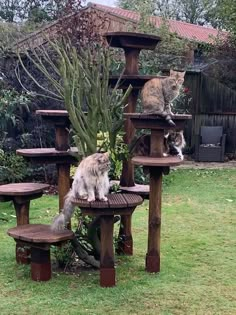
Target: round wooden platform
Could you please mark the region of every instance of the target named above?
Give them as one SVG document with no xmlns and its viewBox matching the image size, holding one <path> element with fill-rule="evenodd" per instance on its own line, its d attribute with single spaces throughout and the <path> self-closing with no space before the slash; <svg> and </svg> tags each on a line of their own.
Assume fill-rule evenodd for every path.
<svg viewBox="0 0 236 315">
<path fill-rule="evenodd" d="M 115 87 L 119 79 L 120 81 L 119 83 L 119 87 L 120 89 L 124 89 L 129 87 L 129 85 L 132 85 L 133 89 L 141 89 L 147 81 L 148 81 L 154 78 L 159 78 L 163 79 L 167 77 L 163 76 L 145 75 L 122 75 L 122 79 L 120 80 L 120 75 L 113 75 L 109 77 L 109 84 L 111 87 Z"/>
<path fill-rule="evenodd" d="M 106 38 L 108 43 L 111 47 L 126 48 L 132 48 L 141 49 L 154 50 L 157 44 L 162 39 L 158 36 L 145 34 L 146 33 L 125 32 L 109 32 L 104 34 Z"/>
<path fill-rule="evenodd" d="M 101 201 L 97 200 L 93 202 L 88 202 L 87 200 L 77 199 L 72 200 L 72 203 L 80 207 L 82 211 L 85 209 L 89 211 L 89 208 L 92 212 L 97 210 L 100 214 L 105 215 L 117 214 L 122 212 L 123 209 L 125 211 L 123 212 L 129 211 L 130 208 L 135 207 L 141 204 L 142 204 L 143 200 L 141 196 L 134 194 L 123 194 L 117 193 L 119 194 L 110 194 L 107 196 L 108 200 L 106 201 Z M 103 213 L 100 212 L 102 211 Z"/>
<path fill-rule="evenodd" d="M 65 151 L 57 150 L 54 148 L 44 148 L 24 149 L 20 149 L 16 150 L 17 155 L 20 155 L 29 160 L 32 162 L 39 163 L 55 163 L 59 164 L 62 163 L 72 164 L 77 162 L 78 161 L 77 157 L 79 157 L 78 149 L 75 147 L 71 147 L 70 150 Z"/>
<path fill-rule="evenodd" d="M 59 117 L 57 116 L 64 117 L 68 117 L 69 115 L 67 110 L 36 110 L 36 114 L 38 115 L 45 116 L 52 116 Z"/>
<path fill-rule="evenodd" d="M 0 195 L 7 196 L 26 196 L 34 194 L 40 193 L 44 190 L 48 188 L 49 186 L 48 184 L 34 183 L 10 183 L 12 184 L 1 185 L 0 188 Z"/>
<path fill-rule="evenodd" d="M 181 161 L 180 158 L 174 156 L 168 157 L 162 157 L 162 158 L 143 156 L 137 156 L 132 158 L 132 163 L 136 165 L 147 166 L 166 167 L 176 166 L 181 164 L 182 163 L 182 159 Z"/>
<path fill-rule="evenodd" d="M 167 129 L 165 130 L 174 129 L 183 130 L 183 129 L 185 125 L 186 121 L 192 119 L 192 115 L 183 115 L 177 114 L 172 116 L 172 120 L 174 121 L 175 125 L 176 126 L 171 126 L 168 122 L 168 121 L 156 114 L 136 113 L 126 113 L 125 112 L 124 117 L 130 119 L 132 123 L 136 129 L 143 129 L 160 130 Z"/>
<path fill-rule="evenodd" d="M 139 195 L 143 197 L 143 198 L 147 198 L 149 195 L 150 189 L 149 185 L 145 185 L 135 184 L 135 186 L 128 187 L 122 186 L 120 186 L 121 191 L 125 193 L 131 193 Z"/>
<path fill-rule="evenodd" d="M 14 238 L 14 239 L 23 241 L 31 243 L 37 243 L 52 244 L 71 239 L 74 237 L 74 233 L 70 230 L 64 230 L 57 233 L 51 230 L 51 226 L 50 225 L 40 224 L 29 224 L 25 225 L 21 225 L 16 227 L 11 228 L 7 231 L 8 235 Z"/>
</svg>

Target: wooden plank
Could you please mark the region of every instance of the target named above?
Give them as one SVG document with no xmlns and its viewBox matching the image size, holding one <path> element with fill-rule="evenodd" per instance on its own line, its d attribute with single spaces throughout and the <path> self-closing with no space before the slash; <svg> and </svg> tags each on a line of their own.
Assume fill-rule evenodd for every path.
<svg viewBox="0 0 236 315">
<path fill-rule="evenodd" d="M 75 236 L 73 232 L 69 230 L 65 230 L 57 232 L 52 231 L 50 225 L 40 224 L 28 224 L 26 225 L 22 225 L 12 228 L 10 228 L 7 232 L 10 236 L 17 240 L 20 240 L 25 242 L 34 243 L 41 243 L 52 244 L 71 239 Z"/>
<path fill-rule="evenodd" d="M 1 185 L 0 188 L 0 195 L 11 196 L 27 196 L 33 194 L 40 193 L 44 190 L 49 188 L 49 185 L 47 184 L 35 183 L 10 183 L 12 184 Z"/>
<path fill-rule="evenodd" d="M 155 167 L 159 166 L 160 167 L 173 166 L 177 166 L 181 164 L 182 162 L 180 159 L 180 158 L 174 156 L 168 157 L 156 158 L 158 157 L 139 156 L 137 156 L 132 158 L 132 163 L 136 165 L 146 166 Z"/>
</svg>

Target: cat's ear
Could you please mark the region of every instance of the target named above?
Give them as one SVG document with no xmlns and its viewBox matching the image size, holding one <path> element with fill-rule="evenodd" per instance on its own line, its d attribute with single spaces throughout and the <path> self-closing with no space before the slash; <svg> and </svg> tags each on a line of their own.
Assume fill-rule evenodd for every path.
<svg viewBox="0 0 236 315">
<path fill-rule="evenodd" d="M 183 130 L 180 130 L 179 133 L 183 135 Z"/>
<path fill-rule="evenodd" d="M 170 70 L 170 75 L 171 77 L 175 76 L 175 72 L 177 72 L 171 69 Z"/>
<path fill-rule="evenodd" d="M 109 152 L 106 152 L 102 155 L 104 155 L 104 157 L 108 159 L 109 157 Z"/>
</svg>

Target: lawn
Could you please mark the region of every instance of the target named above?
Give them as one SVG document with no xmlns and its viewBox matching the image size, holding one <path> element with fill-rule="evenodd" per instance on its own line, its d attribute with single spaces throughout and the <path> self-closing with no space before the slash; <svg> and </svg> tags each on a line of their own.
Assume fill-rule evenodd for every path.
<svg viewBox="0 0 236 315">
<path fill-rule="evenodd" d="M 15 243 L 6 233 L 8 228 L 16 225 L 14 208 L 8 203 L 0 203 L 0 315 L 7 315 L 40 314 L 47 315 L 74 314 L 78 315 L 87 314 L 101 315 L 106 314 L 134 314 L 157 315 L 185 314 L 189 315 L 236 314 L 236 188 L 236 169 L 216 170 L 180 170 L 172 171 L 170 175 L 164 179 L 163 192 L 162 222 L 161 263 L 161 274 L 149 274 L 144 271 L 144 266 L 147 242 L 147 225 L 148 205 L 147 201 L 134 212 L 133 219 L 134 257 L 116 256 L 117 287 L 111 288 L 99 288 L 99 272 L 91 270 L 82 271 L 77 275 L 54 272 L 52 280 L 44 283 L 38 283 L 30 280 L 30 271 L 29 266 L 20 266 L 15 264 Z M 31 202 L 31 223 L 49 223 L 57 210 L 57 196 L 46 196 Z"/>
</svg>

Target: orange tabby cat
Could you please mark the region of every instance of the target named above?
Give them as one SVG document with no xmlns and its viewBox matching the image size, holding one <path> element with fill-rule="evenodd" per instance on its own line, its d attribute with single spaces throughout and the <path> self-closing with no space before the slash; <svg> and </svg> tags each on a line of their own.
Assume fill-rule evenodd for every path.
<svg viewBox="0 0 236 315">
<path fill-rule="evenodd" d="M 151 114 L 156 114 L 166 119 L 169 124 L 174 126 L 175 125 L 172 119 L 171 104 L 174 99 L 177 98 L 180 92 L 180 89 L 184 81 L 185 72 L 170 70 L 170 76 L 163 79 L 159 78 L 155 78 L 150 80 L 146 82 L 141 92 L 141 98 L 143 106 L 144 113 Z"/>
</svg>

